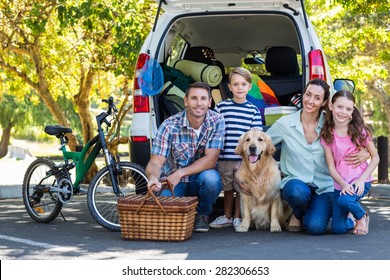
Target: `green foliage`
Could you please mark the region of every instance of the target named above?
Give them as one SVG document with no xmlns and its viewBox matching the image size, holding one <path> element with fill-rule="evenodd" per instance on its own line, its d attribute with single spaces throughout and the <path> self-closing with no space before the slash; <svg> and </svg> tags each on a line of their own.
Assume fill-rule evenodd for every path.
<svg viewBox="0 0 390 280">
<path fill-rule="evenodd" d="M 147 34 L 151 28 L 152 21 L 150 19 L 155 13 L 155 1 L 138 1 L 134 0 L 120 1 L 93 1 L 89 0 L 81 2 L 77 1 L 70 1 L 62 0 L 57 9 L 59 22 L 62 29 L 81 27 L 87 35 L 82 39 L 88 42 L 88 40 L 101 42 L 108 39 L 111 43 L 109 48 L 99 45 L 94 46 L 100 49 L 100 56 L 105 58 L 100 65 L 95 65 L 105 70 L 112 71 L 117 75 L 125 75 L 131 78 L 136 61 L 138 52 Z"/>
<path fill-rule="evenodd" d="M 153 24 L 157 6 L 155 0 L 41 0 L 25 0 L 23 1 L 0 1 L 0 8 L 0 39 L 2 43 L 0 50 L 0 100 L 6 100 L 7 107 L 0 107 L 1 127 L 5 120 L 13 118 L 19 128 L 16 130 L 22 131 L 24 126 L 34 124 L 41 127 L 48 123 L 56 123 L 50 112 L 37 89 L 37 85 L 43 81 L 47 82 L 48 94 L 59 104 L 77 135 L 81 135 L 81 126 L 77 106 L 78 97 L 82 95 L 89 72 L 94 74 L 86 100 L 100 107 L 100 99 L 113 95 L 120 99 L 123 94 L 122 89 L 124 77 L 132 79 L 138 52 Z M 305 2 L 309 16 L 321 39 L 334 78 L 352 78 L 357 86 L 356 94 L 361 108 L 363 104 L 372 110 L 375 132 L 388 134 L 388 120 L 382 117 L 389 114 L 385 101 L 389 98 L 390 36 L 390 21 L 389 17 L 390 1 L 372 0 L 314 0 Z M 41 76 L 38 76 L 36 61 L 41 58 Z M 31 57 L 32 48 L 39 49 L 38 57 Z M 19 112 L 25 112 L 25 116 L 20 118 Z"/>
<path fill-rule="evenodd" d="M 334 0 L 334 3 L 340 4 L 347 10 L 352 13 L 357 14 L 364 14 L 368 15 L 373 14 L 386 14 L 388 15 L 390 8 L 390 2 L 386 0 L 385 1 L 381 0 Z"/>
<path fill-rule="evenodd" d="M 17 97 L 5 94 L 0 99 L 0 124 L 2 128 L 6 128 L 10 125 L 13 127 L 22 127 L 30 120 L 30 114 L 26 113 L 28 106 L 28 101 L 24 98 L 17 98 Z"/>
<path fill-rule="evenodd" d="M 389 14 L 390 2 L 375 0 L 365 1 L 321 0 L 306 1 L 306 5 L 309 16 L 322 42 L 333 78 L 349 78 L 355 81 L 356 87 L 355 95 L 358 101 L 357 107 L 362 107 L 363 103 L 373 111 L 371 118 L 374 122 L 374 134 L 384 133 L 388 136 L 389 130 L 388 122 L 390 113 L 387 107 L 390 101 L 389 59 L 390 45 L 390 19 Z"/>
<path fill-rule="evenodd" d="M 111 95 L 122 96 L 121 89 L 125 76 L 132 78 L 138 51 L 152 25 L 156 9 L 155 1 L 118 0 L 114 1 L 94 0 L 26 0 L 22 1 L 0 1 L 0 24 L 2 28 L 0 39 L 3 43 L 0 49 L 0 97 L 7 95 L 15 97 L 24 106 L 18 105 L 21 111 L 25 110 L 27 117 L 16 132 L 23 133 L 23 127 L 33 124 L 40 128 L 49 123 L 58 123 L 52 115 L 58 110 L 53 110 L 53 101 L 59 104 L 66 117 L 79 140 L 82 139 L 80 119 L 78 115 L 80 102 L 92 102 Z M 47 104 L 43 102 L 43 95 L 50 95 L 46 100 Z M 4 114 L 13 110 L 1 110 Z M 47 88 L 39 87 L 47 83 Z M 89 117 L 86 113 L 82 117 Z"/>
</svg>

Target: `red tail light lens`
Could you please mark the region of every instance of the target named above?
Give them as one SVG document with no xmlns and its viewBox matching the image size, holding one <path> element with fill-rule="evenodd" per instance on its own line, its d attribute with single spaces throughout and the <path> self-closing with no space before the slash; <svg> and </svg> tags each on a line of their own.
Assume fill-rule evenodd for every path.
<svg viewBox="0 0 390 280">
<path fill-rule="evenodd" d="M 316 78 L 320 78 L 326 81 L 326 72 L 324 60 L 322 51 L 317 49 L 309 52 L 309 62 L 310 76 L 310 80 Z"/>
<path fill-rule="evenodd" d="M 146 61 L 150 59 L 149 55 L 145 53 L 141 53 L 138 58 L 137 63 L 135 69 L 135 74 L 133 88 L 133 113 L 141 113 L 150 112 L 149 105 L 149 97 L 142 94 L 142 90 L 140 88 L 138 84 L 138 76 L 140 71 L 144 65 L 145 65 Z"/>
<path fill-rule="evenodd" d="M 147 142 L 147 140 L 148 140 L 146 136 L 132 136 L 131 139 L 132 142 Z"/>
</svg>

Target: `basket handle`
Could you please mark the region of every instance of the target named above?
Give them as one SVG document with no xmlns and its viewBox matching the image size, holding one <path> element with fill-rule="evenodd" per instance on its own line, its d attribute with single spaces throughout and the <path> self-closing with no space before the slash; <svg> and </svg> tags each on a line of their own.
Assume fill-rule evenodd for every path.
<svg viewBox="0 0 390 280">
<path fill-rule="evenodd" d="M 161 180 L 161 182 L 162 186 L 160 190 L 158 191 L 157 196 L 160 196 L 163 191 L 169 188 L 170 192 L 171 190 L 172 196 L 176 196 L 174 194 L 174 187 L 173 187 L 171 182 L 167 179 L 165 179 Z"/>
<path fill-rule="evenodd" d="M 162 210 L 166 215 L 167 213 L 165 209 L 161 204 L 154 193 L 151 189 L 152 188 L 148 186 L 148 191 L 144 198 L 141 202 L 135 213 L 137 214 L 138 212 L 145 203 L 148 197 L 151 196 L 152 196 L 157 204 Z M 167 189 L 167 187 L 171 190 L 173 197 L 174 195 L 174 189 L 171 183 L 166 179 L 161 181 L 162 185 L 161 189 L 160 190 L 157 194 L 159 196 L 160 196 L 163 190 Z M 153 185 L 155 185 L 154 183 Z"/>
</svg>

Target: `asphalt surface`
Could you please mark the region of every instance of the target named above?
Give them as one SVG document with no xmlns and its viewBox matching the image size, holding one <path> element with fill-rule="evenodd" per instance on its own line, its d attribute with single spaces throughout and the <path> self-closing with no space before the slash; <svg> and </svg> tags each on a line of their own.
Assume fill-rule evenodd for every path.
<svg viewBox="0 0 390 280">
<path fill-rule="evenodd" d="M 102 228 L 93 220 L 88 211 L 85 196 L 78 196 L 63 208 L 66 223 L 60 216 L 49 224 L 40 224 L 33 221 L 28 215 L 20 198 L 0 200 L 0 260 L 24 260 L 87 259 L 95 260 L 146 259 L 209 260 L 357 260 L 390 260 L 390 200 L 372 198 L 363 200 L 364 205 L 370 213 L 370 233 L 365 236 L 355 236 L 351 233 L 343 235 L 335 235 L 330 233 L 320 236 L 311 236 L 304 233 L 292 233 L 284 231 L 279 233 L 251 230 L 247 233 L 236 233 L 233 228 L 217 229 L 211 230 L 207 233 L 193 233 L 191 239 L 183 242 L 160 242 L 123 240 L 120 232 L 111 232 Z"/>
<path fill-rule="evenodd" d="M 351 233 L 340 235 L 335 235 L 329 232 L 320 236 L 311 236 L 304 233 L 292 233 L 285 231 L 279 233 L 251 230 L 247 233 L 236 233 L 233 228 L 213 229 L 206 233 L 194 233 L 189 240 L 182 242 L 166 242 L 134 241 L 122 239 L 120 232 L 111 232 L 101 227 L 93 220 L 88 211 L 85 195 L 75 196 L 71 202 L 63 207 L 62 212 L 65 218 L 66 222 L 60 216 L 49 224 L 40 224 L 35 222 L 28 216 L 20 196 L 23 168 L 20 163 L 13 165 L 8 162 L 8 174 L 2 171 L 0 185 L 0 260 L 163 260 L 318 260 L 390 260 L 390 185 L 374 185 L 368 197 L 361 201 L 370 214 L 370 233 L 365 236 L 356 236 Z M 217 205 L 213 216 L 219 215 L 222 208 L 221 205 Z M 19 174 L 18 178 L 10 179 L 14 174 Z M 4 184 L 5 177 L 8 181 Z"/>
</svg>

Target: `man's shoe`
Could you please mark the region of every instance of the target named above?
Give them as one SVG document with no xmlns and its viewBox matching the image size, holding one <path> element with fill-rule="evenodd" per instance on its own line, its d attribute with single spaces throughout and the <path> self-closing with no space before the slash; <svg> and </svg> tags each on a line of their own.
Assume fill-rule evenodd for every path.
<svg viewBox="0 0 390 280">
<path fill-rule="evenodd" d="M 208 220 L 208 216 L 197 214 L 199 215 L 196 215 L 194 227 L 193 231 L 196 232 L 208 232 L 209 230 Z"/>
<path fill-rule="evenodd" d="M 225 215 L 217 217 L 211 224 L 210 222 L 209 226 L 212 228 L 219 228 L 232 227 L 233 225 L 233 218 L 229 218 L 228 220 Z"/>
</svg>

